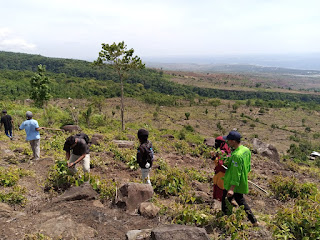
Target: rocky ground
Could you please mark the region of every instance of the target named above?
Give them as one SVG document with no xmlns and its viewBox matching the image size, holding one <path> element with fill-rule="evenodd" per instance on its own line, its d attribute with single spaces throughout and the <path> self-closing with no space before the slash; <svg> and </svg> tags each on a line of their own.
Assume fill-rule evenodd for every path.
<svg viewBox="0 0 320 240">
<path fill-rule="evenodd" d="M 131 230 L 140 229 L 149 229 L 170 224 L 170 220 L 164 214 L 151 219 L 141 216 L 136 213 L 130 214 L 117 207 L 110 201 L 101 202 L 96 194 L 90 192 L 91 185 L 81 187 L 87 189 L 90 197 L 81 197 L 77 199 L 63 199 L 60 194 L 44 191 L 44 184 L 50 168 L 55 162 L 54 156 L 45 155 L 37 162 L 26 161 L 26 156 L 18 146 L 20 143 L 25 144 L 22 136 L 18 136 L 12 141 L 3 138 L 0 142 L 0 150 L 1 154 L 0 167 L 7 167 L 14 166 L 33 171 L 35 175 L 20 178 L 19 185 L 27 189 L 26 195 L 28 200 L 26 206 L 8 205 L 0 202 L 0 239 L 21 239 L 41 233 L 54 239 L 126 239 L 126 233 Z M 301 181 L 317 182 L 318 186 L 320 180 L 308 175 L 290 170 L 284 163 L 258 154 L 253 154 L 252 161 L 252 174 L 256 176 L 255 183 L 268 191 L 268 180 L 272 179 L 275 175 L 294 176 Z M 131 171 L 124 163 L 114 160 L 112 154 L 105 152 L 94 152 L 91 157 L 98 156 L 110 164 L 92 169 L 92 174 L 107 176 L 122 184 L 129 182 L 139 181 L 140 171 Z M 275 213 L 282 203 L 251 185 L 250 189 L 251 193 L 246 197 L 258 219 L 265 214 Z M 178 165 L 182 167 L 192 166 L 197 169 L 204 169 L 213 172 L 212 166 L 195 157 L 173 153 L 160 153 L 156 157 L 164 159 L 172 166 Z M 211 199 L 211 185 L 195 182 L 193 188 L 207 195 L 206 203 L 215 209 L 220 209 L 220 203 Z M 259 228 L 251 228 L 251 239 L 261 238 L 266 239 L 271 239 L 271 232 L 267 227 L 263 226 Z M 213 239 L 220 234 L 214 230 L 206 229 Z M 16 159 L 16 164 L 11 163 L 12 158 Z M 0 190 L 5 190 L 2 186 Z"/>
</svg>

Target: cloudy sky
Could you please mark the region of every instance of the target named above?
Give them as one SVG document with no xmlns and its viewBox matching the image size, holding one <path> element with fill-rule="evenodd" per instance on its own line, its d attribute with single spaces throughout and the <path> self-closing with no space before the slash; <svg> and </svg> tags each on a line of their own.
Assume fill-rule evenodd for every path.
<svg viewBox="0 0 320 240">
<path fill-rule="evenodd" d="M 143 57 L 198 56 L 254 54 L 320 53 L 320 0 L 314 0 L 170 0 L 42 0 L 0 0 L 0 50 L 40 54 L 44 56 L 91 60 L 96 58 L 101 48 L 101 43 L 109 43 L 125 41 L 129 48 L 134 48 L 137 55 Z"/>
</svg>

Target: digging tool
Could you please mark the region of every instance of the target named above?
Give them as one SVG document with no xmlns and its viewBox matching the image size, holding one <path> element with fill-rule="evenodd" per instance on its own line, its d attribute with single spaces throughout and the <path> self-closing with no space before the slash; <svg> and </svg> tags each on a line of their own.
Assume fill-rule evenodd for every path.
<svg viewBox="0 0 320 240">
<path fill-rule="evenodd" d="M 60 129 L 50 128 L 44 127 L 42 128 L 45 130 L 49 130 L 58 131 L 63 131 Z"/>
<path fill-rule="evenodd" d="M 247 181 L 259 190 L 266 194 L 267 196 L 269 193 L 258 185 L 249 180 Z"/>
</svg>

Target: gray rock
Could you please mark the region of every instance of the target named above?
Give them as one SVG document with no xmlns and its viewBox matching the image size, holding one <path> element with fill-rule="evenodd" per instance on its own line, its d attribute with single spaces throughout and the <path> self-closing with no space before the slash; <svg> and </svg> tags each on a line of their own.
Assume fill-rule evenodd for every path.
<svg viewBox="0 0 320 240">
<path fill-rule="evenodd" d="M 139 213 L 143 216 L 149 218 L 155 218 L 158 214 L 160 210 L 161 209 L 153 204 L 154 203 L 148 202 L 142 202 L 140 205 L 139 209 Z"/>
<path fill-rule="evenodd" d="M 83 184 L 83 185 L 76 187 L 72 187 L 66 191 L 60 196 L 57 197 L 54 201 L 55 202 L 68 201 L 83 200 L 81 199 L 91 200 L 96 198 L 98 194 L 97 193 L 97 192 L 93 190 L 90 184 Z"/>
<path fill-rule="evenodd" d="M 253 150 L 262 156 L 264 156 L 274 161 L 280 161 L 280 158 L 277 150 L 273 145 L 264 143 L 260 140 L 256 138 L 254 138 L 252 142 L 253 144 Z"/>
<path fill-rule="evenodd" d="M 126 235 L 126 240 L 148 240 L 150 239 L 151 229 L 144 229 L 140 230 L 132 230 L 127 232 Z"/>
<path fill-rule="evenodd" d="M 158 227 L 152 230 L 151 235 L 151 239 L 154 240 L 204 240 L 208 240 L 210 239 L 208 235 L 207 234 L 205 229 L 196 227 L 181 225 L 170 225 L 166 226 Z"/>
<path fill-rule="evenodd" d="M 77 125 L 66 125 L 61 128 L 62 129 L 67 132 L 76 132 L 81 131 L 81 128 Z"/>
<path fill-rule="evenodd" d="M 81 240 L 94 239 L 97 233 L 94 229 L 84 224 L 77 222 L 73 221 L 70 216 L 66 215 L 62 215 L 55 218 L 50 219 L 41 224 L 38 228 L 45 234 L 55 239 L 76 239 Z"/>
<path fill-rule="evenodd" d="M 204 140 L 204 144 L 210 147 L 214 147 L 215 145 L 215 138 L 207 138 L 205 139 Z"/>
<path fill-rule="evenodd" d="M 101 134 L 93 134 L 92 138 L 94 138 L 94 137 L 99 139 L 102 140 L 104 139 L 104 136 Z"/>
<path fill-rule="evenodd" d="M 169 134 L 166 134 L 161 136 L 163 138 L 172 139 L 170 140 L 174 139 L 174 136 Z"/>
<path fill-rule="evenodd" d="M 133 141 L 119 140 L 113 140 L 112 142 L 116 144 L 119 148 L 134 148 L 134 143 Z"/>
<path fill-rule="evenodd" d="M 96 137 L 92 137 L 91 140 L 91 144 L 96 145 L 100 145 L 100 141 L 101 139 Z"/>
<path fill-rule="evenodd" d="M 127 183 L 120 187 L 116 201 L 116 205 L 121 208 L 125 209 L 129 214 L 131 214 L 135 213 L 138 209 L 141 203 L 148 200 L 152 198 L 153 194 L 153 188 L 149 184 L 131 183 Z"/>
<path fill-rule="evenodd" d="M 130 141 L 134 141 L 136 139 L 135 136 L 128 134 L 127 137 Z"/>
</svg>

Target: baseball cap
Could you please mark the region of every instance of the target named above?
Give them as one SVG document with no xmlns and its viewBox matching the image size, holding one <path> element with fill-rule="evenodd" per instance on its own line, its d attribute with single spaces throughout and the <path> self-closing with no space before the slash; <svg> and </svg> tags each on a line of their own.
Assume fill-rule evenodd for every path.
<svg viewBox="0 0 320 240">
<path fill-rule="evenodd" d="M 240 141 L 241 137 L 240 133 L 236 131 L 230 131 L 228 135 L 223 137 L 224 140 L 233 140 Z"/>
</svg>

